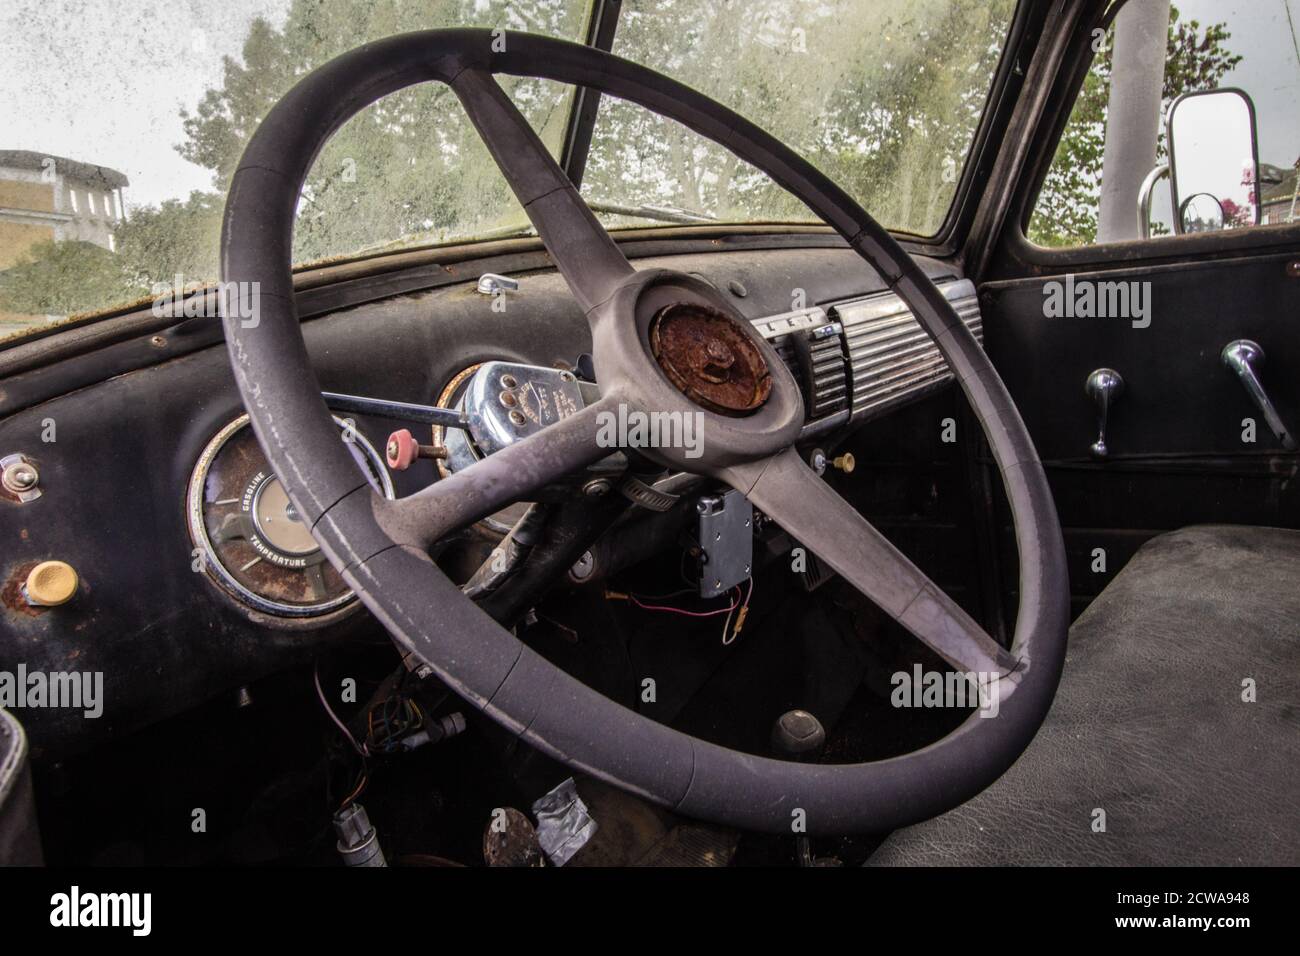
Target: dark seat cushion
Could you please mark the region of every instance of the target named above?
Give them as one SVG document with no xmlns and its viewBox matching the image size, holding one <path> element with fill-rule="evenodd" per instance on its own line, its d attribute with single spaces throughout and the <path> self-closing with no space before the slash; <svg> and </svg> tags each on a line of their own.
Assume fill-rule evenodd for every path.
<svg viewBox="0 0 1300 956">
<path fill-rule="evenodd" d="M 1062 682 L 1050 714 L 1027 752 L 999 781 L 966 804 L 938 818 L 891 834 L 872 858 L 871 865 L 1167 865 L 1300 864 L 1300 531 L 1199 525 L 1151 539 L 1074 624 Z M 1255 681 L 1256 702 L 1243 702 L 1244 680 Z M 1094 810 L 1105 810 L 1105 832 L 1093 832 Z"/>
</svg>

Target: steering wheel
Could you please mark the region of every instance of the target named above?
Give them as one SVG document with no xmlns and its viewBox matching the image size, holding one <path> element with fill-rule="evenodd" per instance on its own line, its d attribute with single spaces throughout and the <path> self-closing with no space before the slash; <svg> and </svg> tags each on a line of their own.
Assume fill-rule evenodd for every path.
<svg viewBox="0 0 1300 956">
<path fill-rule="evenodd" d="M 685 815 L 752 830 L 789 833 L 800 814 L 809 834 L 885 831 L 935 816 L 972 797 L 1002 774 L 1028 745 L 1052 702 L 1066 649 L 1068 590 L 1063 543 L 1048 485 L 1025 426 L 990 361 L 939 290 L 889 234 L 847 195 L 789 148 L 727 108 L 661 74 L 591 47 L 525 34 L 458 29 L 400 35 L 359 47 L 307 75 L 277 103 L 252 137 L 230 184 L 220 250 L 225 283 L 256 283 L 260 308 L 252 321 L 229 309 L 223 323 L 236 380 L 262 448 L 325 553 L 406 654 L 427 665 L 465 700 L 534 747 L 571 766 Z M 938 743 L 902 756 L 863 764 L 805 764 L 775 760 L 720 747 L 650 720 L 595 692 L 530 649 L 473 604 L 433 563 L 427 551 L 438 539 L 616 451 L 601 444 L 600 428 L 621 412 L 701 414 L 700 457 L 671 448 L 638 449 L 661 465 L 719 479 L 737 490 L 959 671 L 998 676 L 996 717 L 973 716 Z M 902 298 L 939 348 L 981 422 L 1003 480 L 1014 519 L 1020 564 L 1020 601 L 1012 646 L 1004 649 L 807 466 L 793 447 L 805 418 L 800 388 L 777 354 L 713 287 L 684 273 L 633 269 L 492 74 L 546 78 L 620 97 L 690 127 L 766 173 L 834 228 Z M 446 83 L 455 92 L 588 318 L 601 398 L 560 421 L 404 499 L 388 500 L 375 493 L 349 458 L 321 396 L 300 329 L 291 276 L 291 239 L 300 188 L 322 144 L 354 113 L 388 93 L 425 80 Z M 743 402 L 718 384 L 718 368 L 702 368 L 699 353 L 736 368 L 734 385 L 750 383 Z"/>
</svg>

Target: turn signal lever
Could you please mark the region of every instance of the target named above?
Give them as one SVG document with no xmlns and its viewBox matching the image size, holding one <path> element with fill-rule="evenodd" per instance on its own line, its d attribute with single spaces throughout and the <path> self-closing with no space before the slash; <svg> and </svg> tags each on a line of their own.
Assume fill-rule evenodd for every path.
<svg viewBox="0 0 1300 956">
<path fill-rule="evenodd" d="M 459 410 L 395 401 L 341 393 L 322 392 L 322 398 L 330 409 L 440 426 L 444 428 L 464 429 L 469 425 Z"/>
<path fill-rule="evenodd" d="M 1286 450 L 1296 450 L 1298 443 L 1282 421 L 1274 405 L 1267 395 L 1258 377 L 1258 368 L 1265 360 L 1264 350 L 1257 342 L 1240 338 L 1226 345 L 1221 354 L 1222 362 L 1237 375 L 1251 399 L 1262 414 L 1268 426 Z"/>
</svg>

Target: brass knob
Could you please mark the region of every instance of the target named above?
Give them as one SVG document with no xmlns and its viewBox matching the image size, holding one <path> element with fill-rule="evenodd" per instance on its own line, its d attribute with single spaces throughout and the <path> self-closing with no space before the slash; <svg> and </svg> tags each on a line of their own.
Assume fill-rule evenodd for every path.
<svg viewBox="0 0 1300 956">
<path fill-rule="evenodd" d="M 79 577 L 74 568 L 65 562 L 56 560 L 42 562 L 32 569 L 27 578 L 24 591 L 28 605 L 52 607 L 64 604 L 73 598 L 79 585 Z"/>
</svg>

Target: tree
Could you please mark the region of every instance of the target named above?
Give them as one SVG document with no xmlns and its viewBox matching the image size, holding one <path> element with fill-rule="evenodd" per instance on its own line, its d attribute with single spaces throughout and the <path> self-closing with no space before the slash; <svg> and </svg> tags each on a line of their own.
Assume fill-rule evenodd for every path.
<svg viewBox="0 0 1300 956">
<path fill-rule="evenodd" d="M 305 182 L 295 234 L 294 259 L 303 262 L 380 246 L 403 237 L 420 236 L 432 241 L 496 230 L 522 230 L 528 222 L 449 88 L 439 84 L 424 84 L 391 94 L 357 115 L 334 134 L 316 161 Z M 222 85 L 206 92 L 195 111 L 183 113 L 186 141 L 177 148 L 186 159 L 212 170 L 215 189 L 223 196 L 248 140 L 269 109 L 306 73 L 366 41 L 411 31 L 471 25 L 581 38 L 586 4 L 577 0 L 451 0 L 417 5 L 394 0 L 294 0 L 283 28 L 277 31 L 264 20 L 254 20 L 239 61 L 224 59 Z M 568 102 L 568 89 L 539 80 L 501 77 L 500 81 L 548 144 L 558 149 Z"/>
<path fill-rule="evenodd" d="M 798 150 L 888 226 L 924 234 L 936 232 L 956 190 L 957 177 L 982 111 L 1014 8 L 1011 0 L 916 0 L 890 5 L 831 0 L 815 4 L 792 4 L 784 0 L 754 0 L 700 4 L 691 0 L 658 0 L 653 5 L 625 4 L 615 52 L 658 69 L 721 101 Z M 583 187 L 593 197 L 681 207 L 727 220 L 811 219 L 811 213 L 767 177 L 683 127 L 625 103 L 604 98 Z"/>
<path fill-rule="evenodd" d="M 140 295 L 148 295 L 154 283 L 166 283 L 170 288 L 174 276 L 181 275 L 188 282 L 202 281 L 212 276 L 213 265 L 218 261 L 220 224 L 223 210 L 222 196 L 214 193 L 194 191 L 187 200 L 167 200 L 157 207 L 149 206 L 134 210 L 130 219 L 119 224 L 115 232 L 116 245 L 124 279 Z"/>
<path fill-rule="evenodd" d="M 1040 245 L 1061 247 L 1093 244 L 1097 238 L 1101 169 L 1105 141 L 1114 33 L 1113 25 L 1100 47 L 1085 80 L 1036 203 L 1027 234 Z M 1182 22 L 1177 7 L 1171 9 L 1168 45 L 1162 93 L 1164 109 L 1182 93 L 1216 88 L 1243 57 L 1230 52 L 1225 45 L 1231 35 L 1223 21 L 1203 28 L 1197 20 Z M 1161 132 L 1157 152 L 1162 159 L 1168 154 Z M 1153 232 L 1159 231 L 1158 224 L 1153 224 Z"/>
<path fill-rule="evenodd" d="M 19 261 L 0 274 L 0 309 L 24 315 L 51 315 L 62 316 L 103 307 L 107 304 L 135 297 L 123 292 L 128 289 L 118 258 L 109 250 L 90 242 L 71 240 L 60 242 L 46 240 L 27 249 Z"/>
<path fill-rule="evenodd" d="M 923 234 L 936 231 L 947 211 L 1003 45 L 1016 0 L 905 0 L 889 5 L 842 0 L 790 4 L 789 0 L 624 0 L 614 52 L 659 69 L 721 100 L 792 145 L 889 226 Z M 71 255 L 39 273 L 96 290 L 100 307 L 148 293 L 155 282 L 192 284 L 216 279 L 222 202 L 247 142 L 270 108 L 307 72 L 369 40 L 415 30 L 468 25 L 582 38 L 589 0 L 292 0 L 282 27 L 255 19 L 237 57 L 223 59 L 221 81 L 182 115 L 185 140 L 176 147 L 182 156 L 212 172 L 212 189 L 133 212 L 116 230 L 116 268 L 103 275 L 101 254 L 86 260 L 86 277 L 77 279 Z M 424 84 L 386 96 L 341 127 L 318 155 L 300 193 L 293 257 L 299 263 L 382 248 L 525 231 L 529 222 L 451 91 L 442 85 Z M 810 219 L 811 213 L 769 178 L 685 128 L 612 97 L 603 97 L 584 182 L 587 196 L 623 203 L 682 206 L 728 221 Z M 573 92 L 557 83 L 501 76 L 498 80 L 554 154 L 559 152 Z"/>
<path fill-rule="evenodd" d="M 181 111 L 186 138 L 177 148 L 183 157 L 212 171 L 212 189 L 155 206 L 137 207 L 115 228 L 116 254 L 85 243 L 42 244 L 0 281 L 0 308 L 24 314 L 55 314 L 104 308 L 149 294 L 154 283 L 171 284 L 178 273 L 186 285 L 216 280 L 222 207 L 229 182 L 250 136 L 275 102 L 302 76 L 338 55 L 368 41 L 403 32 L 453 26 L 476 25 L 581 38 L 586 0 L 446 0 L 420 4 L 391 0 L 294 0 L 282 29 L 259 18 L 252 23 L 238 59 L 225 57 L 221 84 L 205 93 L 193 111 Z M 308 261 L 381 245 L 412 234 L 434 240 L 498 229 L 520 231 L 527 221 L 448 88 L 427 84 L 386 97 L 340 129 L 319 156 L 304 186 L 295 234 L 295 261 Z M 542 81 L 501 79 L 504 86 L 551 145 L 559 146 L 569 91 Z"/>
</svg>

